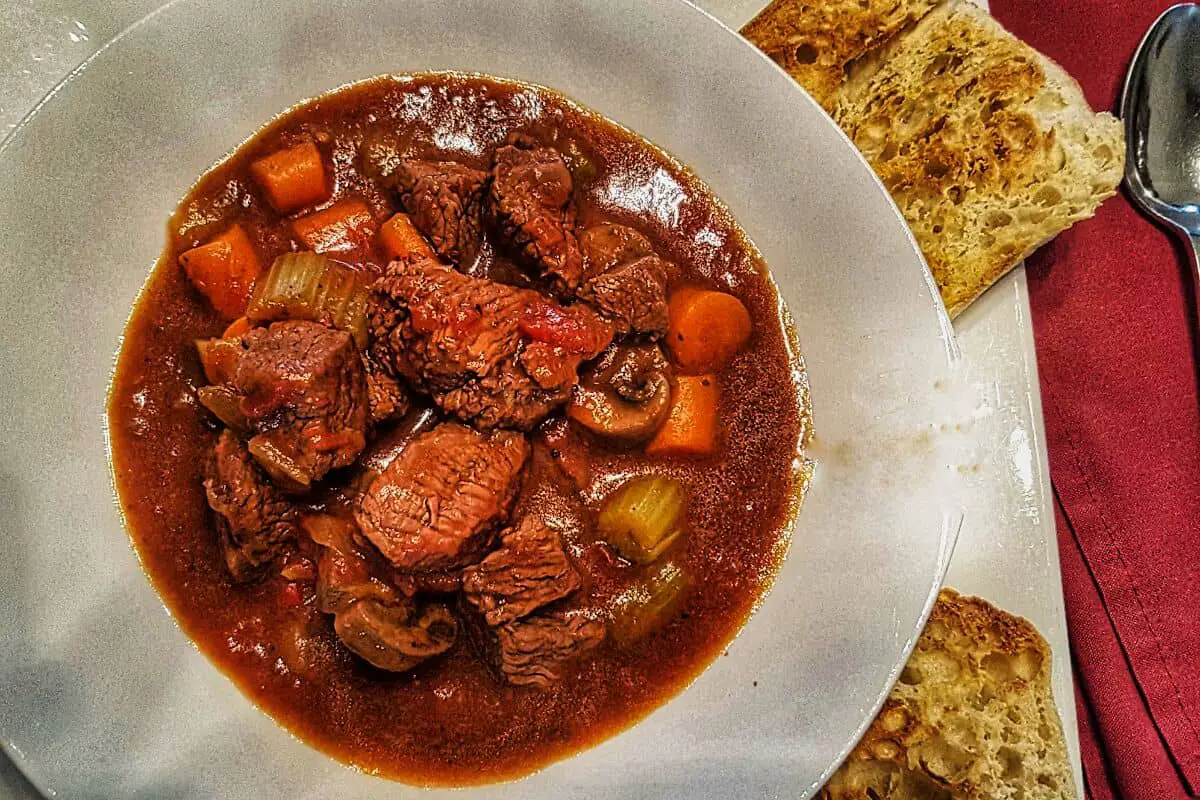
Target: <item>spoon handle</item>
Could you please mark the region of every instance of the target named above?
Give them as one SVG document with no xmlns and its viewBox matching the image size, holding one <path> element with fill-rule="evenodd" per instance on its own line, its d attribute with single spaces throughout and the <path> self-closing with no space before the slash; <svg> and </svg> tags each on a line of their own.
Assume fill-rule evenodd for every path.
<svg viewBox="0 0 1200 800">
<path fill-rule="evenodd" d="M 1192 263 L 1194 272 L 1193 279 L 1193 285 L 1196 295 L 1197 302 L 1200 303 L 1200 234 L 1191 234 L 1189 233 L 1187 237 L 1190 243 L 1193 255 Z M 1200 318 L 1196 321 L 1200 325 Z"/>
</svg>

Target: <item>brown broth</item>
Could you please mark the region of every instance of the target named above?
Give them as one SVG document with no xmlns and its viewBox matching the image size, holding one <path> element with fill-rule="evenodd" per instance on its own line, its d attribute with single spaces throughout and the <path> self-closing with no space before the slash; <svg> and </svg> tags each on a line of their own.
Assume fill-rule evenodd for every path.
<svg viewBox="0 0 1200 800">
<path fill-rule="evenodd" d="M 143 290 L 127 328 L 109 401 L 114 468 L 121 505 L 144 567 L 184 630 L 252 699 L 289 730 L 332 756 L 378 774 L 419 784 L 464 785 L 518 777 L 618 733 L 676 694 L 725 648 L 765 591 L 786 547 L 786 530 L 799 498 L 798 445 L 807 428 L 802 374 L 764 264 L 725 209 L 691 173 L 644 140 L 547 90 L 473 76 L 424 75 L 375 79 L 336 91 L 286 112 L 198 181 L 170 222 L 167 248 Z M 373 670 L 339 646 L 329 623 L 309 606 L 285 606 L 279 576 L 243 587 L 230 582 L 200 481 L 204 462 L 216 439 L 216 428 L 195 397 L 204 381 L 193 341 L 220 333 L 223 326 L 177 265 L 177 255 L 238 221 L 251 235 L 265 261 L 294 248 L 285 219 L 266 206 L 248 174 L 249 161 L 303 137 L 313 137 L 336 170 L 335 200 L 352 195 L 366 199 L 381 220 L 392 211 L 387 196 L 358 171 L 355 154 L 365 143 L 486 167 L 492 149 L 515 129 L 569 152 L 583 152 L 598 165 L 595 179 L 577 189 L 581 225 L 607 219 L 638 227 L 678 269 L 671 282 L 701 284 L 733 292 L 749 309 L 756 326 L 750 345 L 720 374 L 722 442 L 716 455 L 698 461 L 592 448 L 594 483 L 582 501 L 535 477 L 522 500 L 556 521 L 590 586 L 589 603 L 602 604 L 629 583 L 636 571 L 607 561 L 588 530 L 601 497 L 627 475 L 654 471 L 679 477 L 690 491 L 689 534 L 676 558 L 691 570 L 696 584 L 681 615 L 649 638 L 624 651 L 606 642 L 569 677 L 543 690 L 501 684 L 460 641 L 448 654 L 401 676 Z M 298 675 L 288 665 L 290 630 L 310 635 L 309 669 Z M 503 274 L 504 264 L 498 258 L 479 267 L 486 274 Z M 378 268 L 373 254 L 364 254 L 365 268 Z"/>
</svg>

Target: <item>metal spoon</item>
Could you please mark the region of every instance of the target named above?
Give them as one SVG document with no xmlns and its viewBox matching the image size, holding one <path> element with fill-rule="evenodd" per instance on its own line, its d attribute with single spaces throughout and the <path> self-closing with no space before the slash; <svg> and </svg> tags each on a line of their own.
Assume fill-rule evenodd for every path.
<svg viewBox="0 0 1200 800">
<path fill-rule="evenodd" d="M 1200 6 L 1188 3 L 1174 6 L 1162 14 L 1149 30 L 1135 54 L 1127 79 L 1122 100 L 1122 112 L 1127 138 L 1126 180 L 1132 196 L 1151 215 L 1165 222 L 1169 228 L 1186 235 L 1192 247 L 1197 274 L 1196 285 L 1200 289 Z"/>
</svg>

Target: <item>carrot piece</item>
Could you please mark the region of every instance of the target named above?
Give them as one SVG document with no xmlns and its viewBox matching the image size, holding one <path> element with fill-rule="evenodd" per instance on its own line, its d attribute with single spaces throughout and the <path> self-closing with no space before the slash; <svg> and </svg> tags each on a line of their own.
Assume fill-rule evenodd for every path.
<svg viewBox="0 0 1200 800">
<path fill-rule="evenodd" d="M 348 198 L 339 201 L 328 208 L 296 219 L 292 223 L 292 230 L 307 248 L 319 253 L 349 251 L 365 246 L 374 234 L 376 223 L 370 207 L 359 198 Z"/>
<path fill-rule="evenodd" d="M 320 151 L 310 140 L 289 148 L 277 151 L 253 162 L 249 168 L 273 208 L 280 213 L 286 213 L 326 200 L 330 192 Z"/>
<path fill-rule="evenodd" d="M 227 339 L 241 336 L 253 327 L 253 323 L 247 317 L 243 316 L 237 319 L 228 326 L 222 334 L 222 338 Z"/>
<path fill-rule="evenodd" d="M 197 289 L 206 296 L 214 308 L 226 319 L 233 319 L 245 313 L 255 282 L 262 270 L 258 256 L 247 234 L 240 225 L 234 224 L 227 230 L 207 243 L 181 253 L 178 260 Z"/>
<path fill-rule="evenodd" d="M 679 376 L 676 380 L 667 419 L 654 438 L 645 449 L 648 454 L 671 454 L 708 455 L 714 451 L 717 440 L 719 393 L 717 381 L 714 375 Z"/>
<path fill-rule="evenodd" d="M 435 254 L 430 245 L 415 227 L 409 217 L 403 213 L 397 213 L 384 223 L 379 232 L 379 239 L 382 250 L 388 259 L 409 258 L 412 254 L 433 258 Z"/>
<path fill-rule="evenodd" d="M 678 365 L 686 371 L 698 373 L 719 371 L 746 343 L 750 337 L 752 328 L 749 312 L 737 298 L 727 293 L 696 288 L 684 288 L 675 292 L 669 300 L 668 344 Z"/>
</svg>

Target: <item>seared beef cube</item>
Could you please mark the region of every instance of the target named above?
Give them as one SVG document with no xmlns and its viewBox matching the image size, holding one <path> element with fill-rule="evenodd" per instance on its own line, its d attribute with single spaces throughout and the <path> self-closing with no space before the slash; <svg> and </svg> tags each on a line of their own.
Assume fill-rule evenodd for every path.
<svg viewBox="0 0 1200 800">
<path fill-rule="evenodd" d="M 561 155 L 554 149 L 539 147 L 523 138 L 496 151 L 487 206 L 489 216 L 504 243 L 530 270 L 553 279 L 557 293 L 570 297 L 578 286 L 583 270 L 582 258 L 575 231 L 575 211 L 571 203 L 573 187 L 571 175 Z"/>
<path fill-rule="evenodd" d="M 228 569 L 236 581 L 245 582 L 257 577 L 266 565 L 282 555 L 297 538 L 297 509 L 269 482 L 235 434 L 226 429 L 221 434 L 215 449 L 206 464 L 204 486 L 209 505 L 216 513 L 220 540 Z"/>
<path fill-rule="evenodd" d="M 518 488 L 518 479 L 530 448 L 522 435 L 504 430 L 487 435 L 456 423 L 445 423 L 417 437 L 392 461 L 359 499 L 355 514 L 363 534 L 395 567 L 415 571 L 434 571 L 454 568 L 476 561 L 491 543 L 496 526 L 508 517 Z"/>
<path fill-rule="evenodd" d="M 614 223 L 604 223 L 588 228 L 579 235 L 583 256 L 585 277 L 578 293 L 580 298 L 594 307 L 601 316 L 612 323 L 619 336 L 631 332 L 658 335 L 665 334 L 667 326 L 667 305 L 666 290 L 668 279 L 667 264 L 655 256 L 650 241 L 634 228 Z"/>
<path fill-rule="evenodd" d="M 598 276 L 617 266 L 654 253 L 652 245 L 648 239 L 635 229 L 621 224 L 604 222 L 587 228 L 579 234 L 579 241 L 582 252 L 585 274 L 589 278 Z"/>
<path fill-rule="evenodd" d="M 488 639 L 486 646 L 495 666 L 503 677 L 511 684 L 543 687 L 561 678 L 576 659 L 602 642 L 606 634 L 606 626 L 603 620 L 591 611 L 579 609 L 538 613 L 482 632 Z"/>
<path fill-rule="evenodd" d="M 401 203 L 416 227 L 432 244 L 437 254 L 464 269 L 470 266 L 478 251 L 482 236 L 481 216 L 482 198 L 489 175 L 456 162 L 435 162 L 412 159 L 401 160 L 389 180 L 399 194 Z"/>
<path fill-rule="evenodd" d="M 368 355 L 364 353 L 363 362 L 365 374 L 370 422 L 376 425 L 402 417 L 410 410 L 412 400 L 409 391 Z"/>
<path fill-rule="evenodd" d="M 537 516 L 528 516 L 518 525 L 502 533 L 502 546 L 463 573 L 463 590 L 468 600 L 482 612 L 488 625 L 497 626 L 519 619 L 552 602 L 572 594 L 580 585 L 579 575 L 569 560 L 558 535 Z"/>
<path fill-rule="evenodd" d="M 528 430 L 569 398 L 581 362 L 597 356 L 611 341 L 611 327 L 584 305 L 562 307 L 535 292 L 464 275 L 437 261 L 421 258 L 393 262 L 374 285 L 369 306 L 374 357 L 418 389 L 429 393 L 441 409 L 481 428 L 510 427 Z"/>
<path fill-rule="evenodd" d="M 233 385 L 242 396 L 241 409 L 257 435 L 250 440 L 250 451 L 278 484 L 290 490 L 304 490 L 333 468 L 349 466 L 363 449 L 368 418 L 368 406 L 365 368 L 350 334 L 307 321 L 285 321 L 249 331 L 240 339 L 244 351 L 237 364 Z"/>
<path fill-rule="evenodd" d="M 579 291 L 579 298 L 592 305 L 601 316 L 612 323 L 618 335 L 634 332 L 659 336 L 665 335 L 668 322 L 668 312 L 666 292 L 667 274 L 666 266 L 657 256 L 648 255 L 612 268 L 601 274 L 588 279 Z"/>
</svg>

